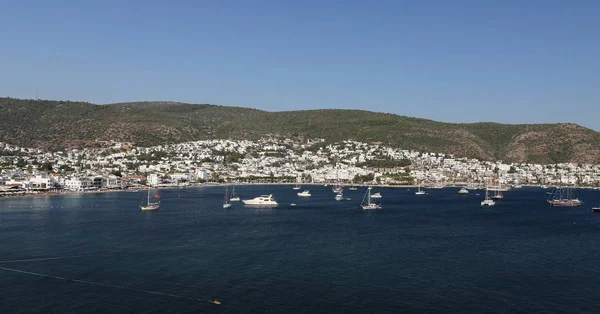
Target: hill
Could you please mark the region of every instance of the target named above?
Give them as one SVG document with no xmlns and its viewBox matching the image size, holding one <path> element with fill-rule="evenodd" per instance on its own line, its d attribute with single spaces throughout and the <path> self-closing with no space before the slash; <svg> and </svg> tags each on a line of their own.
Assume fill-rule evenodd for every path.
<svg viewBox="0 0 600 314">
<path fill-rule="evenodd" d="M 215 138 L 254 139 L 266 135 L 306 138 L 324 138 L 328 141 L 351 139 L 366 142 L 383 142 L 393 146 L 425 152 L 439 152 L 490 160 L 549 163 L 569 161 L 573 162 L 600 163 L 600 133 L 574 124 L 537 124 L 515 125 L 488 123 L 455 124 L 389 114 L 357 110 L 317 110 L 273 112 L 237 107 L 169 102 L 140 102 L 99 105 L 82 102 L 35 100 L 0 98 L 1 123 L 0 128 L 0 141 L 27 147 L 38 147 L 55 150 L 71 147 L 92 146 L 96 140 L 110 140 L 131 141 L 142 146 Z"/>
</svg>

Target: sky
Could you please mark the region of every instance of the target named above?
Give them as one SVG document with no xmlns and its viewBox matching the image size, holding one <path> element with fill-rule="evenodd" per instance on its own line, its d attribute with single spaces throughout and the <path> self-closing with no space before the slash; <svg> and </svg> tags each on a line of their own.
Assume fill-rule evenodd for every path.
<svg viewBox="0 0 600 314">
<path fill-rule="evenodd" d="M 155 1 L 93 1 L 89 0 L 61 1 L 0 0 L 0 97 L 33 98 L 86 101 L 98 104 L 148 100 L 164 100 L 248 107 L 271 111 L 300 110 L 323 108 L 363 109 L 450 122 L 549 123 L 572 122 L 600 131 L 600 1 L 512 0 L 497 1 L 395 0 L 357 1 L 353 0 Z"/>
</svg>

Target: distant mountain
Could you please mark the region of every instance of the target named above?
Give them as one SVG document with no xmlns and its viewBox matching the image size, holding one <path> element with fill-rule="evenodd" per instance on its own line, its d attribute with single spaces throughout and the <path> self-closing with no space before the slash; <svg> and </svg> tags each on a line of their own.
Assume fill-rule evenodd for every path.
<svg viewBox="0 0 600 314">
<path fill-rule="evenodd" d="M 318 110 L 270 112 L 246 108 L 171 102 L 139 102 L 99 105 L 81 102 L 36 100 L 24 100 L 0 97 L 0 140 L 22 146 L 55 149 L 71 147 L 92 146 L 96 140 L 110 140 L 131 141 L 142 146 L 206 139 L 254 139 L 266 135 L 302 138 L 324 138 L 328 141 L 351 139 L 366 142 L 381 142 L 398 147 L 426 152 L 438 152 L 489 160 L 550 163 L 567 161 L 589 163 L 600 163 L 600 133 L 574 124 L 537 124 L 515 125 L 488 123 L 455 124 L 389 114 L 357 110 Z"/>
</svg>

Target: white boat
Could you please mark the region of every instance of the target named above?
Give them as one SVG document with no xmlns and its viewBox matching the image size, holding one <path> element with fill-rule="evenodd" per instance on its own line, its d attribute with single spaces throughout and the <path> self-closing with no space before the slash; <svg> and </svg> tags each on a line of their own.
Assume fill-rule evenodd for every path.
<svg viewBox="0 0 600 314">
<path fill-rule="evenodd" d="M 335 197 L 336 202 L 337 201 L 341 201 L 345 199 L 342 193 L 338 193 Z"/>
<path fill-rule="evenodd" d="M 349 190 L 357 190 L 357 187 L 353 186 L 349 187 Z"/>
<path fill-rule="evenodd" d="M 421 185 L 419 181 L 418 186 L 418 190 L 414 193 L 417 195 L 424 195 L 425 193 L 425 191 L 421 190 Z"/>
<path fill-rule="evenodd" d="M 290 206 L 295 207 L 296 205 L 296 203 L 291 203 Z"/>
<path fill-rule="evenodd" d="M 238 202 L 240 201 L 240 197 L 236 196 L 235 195 L 235 186 L 233 186 L 230 200 L 228 201 L 233 202 Z"/>
<path fill-rule="evenodd" d="M 380 204 L 377 204 L 371 201 L 372 196 L 371 193 L 372 188 L 370 187 L 368 187 L 367 192 L 361 203 L 361 207 L 365 210 L 374 210 L 382 208 Z"/>
<path fill-rule="evenodd" d="M 270 195 L 263 195 L 253 198 L 255 199 L 242 200 L 242 202 L 246 205 L 275 205 L 279 204 L 274 199 L 272 194 L 268 194 Z"/>
<path fill-rule="evenodd" d="M 378 192 L 374 193 L 370 196 L 370 198 L 375 199 L 382 198 L 382 195 Z"/>
<path fill-rule="evenodd" d="M 224 195 L 224 199 L 222 207 L 225 209 L 226 208 L 230 208 L 231 206 L 231 205 L 228 200 L 227 197 L 228 199 L 228 187 L 226 186 L 225 194 Z"/>
<path fill-rule="evenodd" d="M 464 187 L 462 188 L 458 191 L 458 194 L 462 194 L 464 195 L 469 194 L 469 190 Z"/>
<path fill-rule="evenodd" d="M 301 185 L 301 181 L 302 181 L 300 176 L 298 176 L 296 181 L 297 181 L 293 188 L 293 190 L 300 190 L 301 188 L 300 183 Z"/>
<path fill-rule="evenodd" d="M 310 197 L 311 195 L 310 191 L 308 190 L 306 190 L 302 192 L 298 192 L 297 195 L 303 197 Z"/>
<path fill-rule="evenodd" d="M 333 188 L 332 187 L 332 192 L 337 193 L 341 193 L 343 191 L 343 187 L 341 186 L 337 186 Z"/>
<path fill-rule="evenodd" d="M 487 186 L 486 187 L 486 192 L 484 201 L 481 202 L 481 206 L 494 206 L 495 204 L 495 203 L 489 196 L 489 192 Z"/>
<path fill-rule="evenodd" d="M 141 205 L 140 208 L 143 211 L 157 210 L 158 209 L 160 205 L 160 201 L 158 199 L 160 199 L 160 197 L 159 195 L 155 195 L 155 199 L 156 199 L 158 200 L 154 202 L 150 202 L 150 191 L 148 188 L 147 199 L 147 204 L 145 205 Z"/>
</svg>

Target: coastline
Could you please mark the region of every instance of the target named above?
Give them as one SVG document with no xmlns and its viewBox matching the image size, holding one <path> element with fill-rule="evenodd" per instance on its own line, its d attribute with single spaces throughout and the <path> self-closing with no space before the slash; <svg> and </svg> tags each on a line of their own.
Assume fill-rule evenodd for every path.
<svg viewBox="0 0 600 314">
<path fill-rule="evenodd" d="M 144 191 L 148 189 L 155 190 L 182 189 L 191 189 L 207 187 L 232 186 L 258 186 L 281 185 L 295 185 L 298 183 L 273 183 L 267 182 L 265 183 L 212 183 L 196 185 L 180 186 L 170 186 L 144 187 L 140 189 L 125 189 L 103 190 L 95 190 L 82 192 L 68 191 L 52 192 L 30 193 L 16 195 L 0 196 L 0 201 L 5 200 L 48 197 L 89 194 L 114 193 L 125 192 L 135 192 Z M 359 185 L 344 185 L 344 187 L 354 186 L 361 187 L 369 186 L 383 188 L 405 188 L 410 189 L 419 187 L 416 185 L 368 185 L 363 184 Z M 300 186 L 324 186 L 324 183 L 304 183 Z M 458 188 L 464 186 L 460 184 L 455 185 L 447 185 L 442 188 Z M 523 187 L 530 188 L 541 188 L 541 185 L 523 185 Z M 596 187 L 570 187 L 576 189 L 600 189 Z M 422 189 L 431 189 L 431 187 L 421 186 Z M 333 186 L 333 183 L 328 183 L 328 186 Z M 548 187 L 547 189 L 555 188 L 553 187 Z"/>
</svg>

